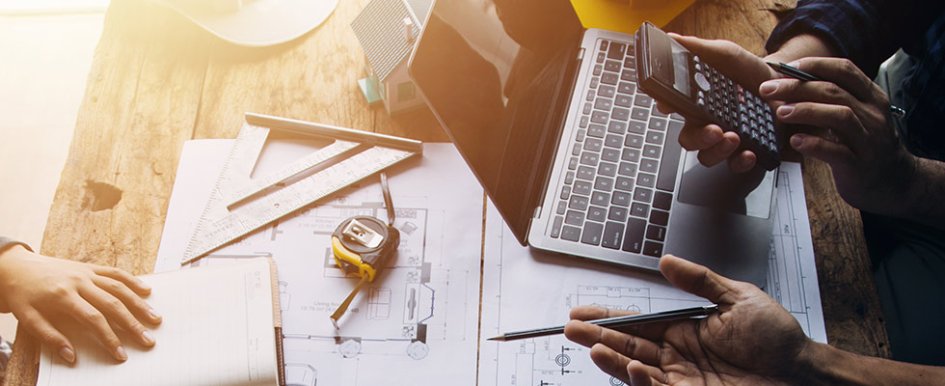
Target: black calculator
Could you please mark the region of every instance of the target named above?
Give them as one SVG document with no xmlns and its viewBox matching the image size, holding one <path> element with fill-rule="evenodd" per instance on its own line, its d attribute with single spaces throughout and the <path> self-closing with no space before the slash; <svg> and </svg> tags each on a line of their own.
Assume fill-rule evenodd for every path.
<svg viewBox="0 0 945 386">
<path fill-rule="evenodd" d="M 638 85 L 644 92 L 661 102 L 669 105 L 686 118 L 718 124 L 723 130 L 736 132 L 740 137 L 740 149 L 753 151 L 757 157 L 757 165 L 767 170 L 774 170 L 780 163 L 780 148 L 775 129 L 774 114 L 769 105 L 753 92 L 744 88 L 705 63 L 661 30 L 646 21 L 635 34 L 636 57 L 638 72 Z"/>
</svg>

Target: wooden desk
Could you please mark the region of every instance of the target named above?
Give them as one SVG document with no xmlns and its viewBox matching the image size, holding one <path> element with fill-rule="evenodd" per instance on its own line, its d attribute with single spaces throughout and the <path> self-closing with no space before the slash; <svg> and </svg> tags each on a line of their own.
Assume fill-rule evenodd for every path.
<svg viewBox="0 0 945 386">
<path fill-rule="evenodd" d="M 419 112 L 392 119 L 380 109 L 371 109 L 363 102 L 356 81 L 366 74 L 364 57 L 349 24 L 368 0 L 343 0 L 324 25 L 295 42 L 259 50 L 235 47 L 218 40 L 169 11 L 140 0 L 112 0 L 88 81 L 88 87 L 76 124 L 75 135 L 49 217 L 41 253 L 122 268 L 138 274 L 149 273 L 154 264 L 182 145 L 185 140 L 200 138 L 233 138 L 237 133 L 245 110 L 415 138 L 425 141 L 443 141 L 447 139 L 429 113 Z M 806 188 L 828 335 L 832 345 L 862 354 L 889 357 L 889 349 L 872 280 L 858 212 L 843 203 L 835 191 L 829 169 L 819 162 L 809 161 L 804 163 Z M 671 23 L 668 30 L 705 37 L 730 39 L 761 55 L 764 41 L 777 22 L 772 9 L 784 8 L 784 0 L 700 1 Z M 6 385 L 36 384 L 37 341 L 21 331 L 6 378 Z"/>
</svg>

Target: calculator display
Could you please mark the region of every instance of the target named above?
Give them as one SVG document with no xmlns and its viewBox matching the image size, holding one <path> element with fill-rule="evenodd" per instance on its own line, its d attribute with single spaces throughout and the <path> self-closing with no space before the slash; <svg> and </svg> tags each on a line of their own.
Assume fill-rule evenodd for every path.
<svg viewBox="0 0 945 386">
<path fill-rule="evenodd" d="M 687 50 L 678 43 L 672 40 L 671 39 L 670 44 L 672 55 L 674 78 L 673 85 L 676 90 L 688 97 L 691 97 L 690 74 L 689 69 L 690 61 L 690 57 Z"/>
<path fill-rule="evenodd" d="M 780 148 L 774 123 L 774 115 L 769 105 L 751 90 L 744 88 L 692 53 L 665 33 L 649 23 L 645 23 L 635 35 L 637 55 L 638 83 L 640 89 L 685 117 L 699 123 L 715 123 L 725 131 L 738 133 L 740 140 L 740 149 L 752 151 L 757 157 L 757 165 L 767 170 L 772 170 L 780 164 Z"/>
</svg>

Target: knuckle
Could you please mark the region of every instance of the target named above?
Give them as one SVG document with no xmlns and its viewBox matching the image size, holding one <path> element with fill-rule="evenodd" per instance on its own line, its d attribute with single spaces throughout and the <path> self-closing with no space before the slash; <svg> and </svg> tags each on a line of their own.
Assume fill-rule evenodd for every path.
<svg viewBox="0 0 945 386">
<path fill-rule="evenodd" d="M 111 299 L 106 302 L 106 306 L 110 311 L 115 312 L 120 312 L 124 310 L 125 308 L 124 304 L 119 300 L 115 298 Z"/>
</svg>

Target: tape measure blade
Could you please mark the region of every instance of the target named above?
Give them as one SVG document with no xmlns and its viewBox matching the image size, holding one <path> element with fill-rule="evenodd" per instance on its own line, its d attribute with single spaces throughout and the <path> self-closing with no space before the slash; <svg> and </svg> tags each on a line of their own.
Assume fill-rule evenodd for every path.
<svg viewBox="0 0 945 386">
<path fill-rule="evenodd" d="M 387 168 L 416 154 L 416 152 L 380 147 L 372 147 L 270 194 L 228 211 L 215 221 L 205 223 L 205 227 L 197 229 L 192 240 L 193 247 L 186 251 L 184 261 L 189 261 L 214 250 L 236 239 L 347 187 Z"/>
<path fill-rule="evenodd" d="M 355 142 L 336 140 L 335 142 L 323 148 L 311 153 L 273 173 L 270 173 L 257 179 L 250 180 L 247 184 L 234 190 L 233 194 L 225 194 L 224 202 L 229 206 L 246 199 L 264 190 L 314 167 L 318 166 L 339 156 L 361 145 Z"/>
</svg>

